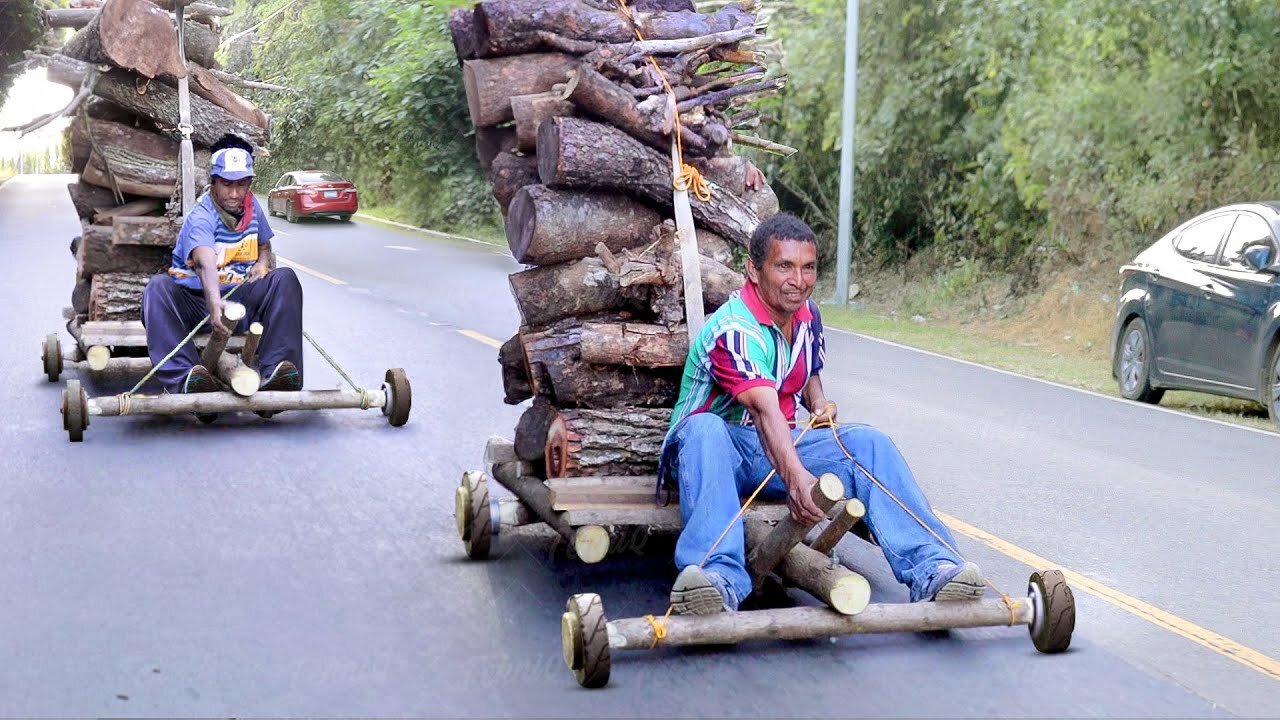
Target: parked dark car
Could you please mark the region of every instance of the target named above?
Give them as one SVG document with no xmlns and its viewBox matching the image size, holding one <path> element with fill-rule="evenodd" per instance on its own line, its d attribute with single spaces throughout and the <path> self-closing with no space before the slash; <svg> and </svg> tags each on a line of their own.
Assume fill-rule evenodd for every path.
<svg viewBox="0 0 1280 720">
<path fill-rule="evenodd" d="M 296 171 L 282 175 L 268 194 L 267 213 L 272 216 L 283 214 L 288 222 L 295 223 L 300 217 L 319 216 L 331 216 L 347 222 L 358 209 L 358 194 L 355 185 L 336 173 L 325 171 Z"/>
<path fill-rule="evenodd" d="M 1280 281 L 1280 244 L 1280 202 L 1258 202 L 1225 206 L 1200 215 L 1175 228 L 1121 268 L 1122 282 L 1118 311 L 1112 337 L 1113 373 L 1125 398 L 1157 404 L 1167 389 L 1191 390 L 1258 401 L 1266 407 L 1273 421 L 1280 425 L 1277 397 L 1280 392 Z"/>
</svg>

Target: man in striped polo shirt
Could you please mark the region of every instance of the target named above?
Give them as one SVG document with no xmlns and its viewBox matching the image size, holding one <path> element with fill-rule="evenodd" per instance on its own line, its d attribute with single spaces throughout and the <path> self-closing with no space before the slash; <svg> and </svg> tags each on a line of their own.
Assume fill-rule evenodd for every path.
<svg viewBox="0 0 1280 720">
<path fill-rule="evenodd" d="M 778 470 L 759 497 L 786 500 L 795 519 L 815 523 L 824 516 L 809 496 L 817 475 L 831 471 L 844 481 L 846 497 L 857 497 L 867 508 L 866 522 L 899 581 L 909 586 L 911 601 L 975 599 L 983 595 L 985 581 L 979 569 L 945 546 L 956 544 L 948 529 L 937 519 L 897 448 L 885 434 L 867 425 L 849 424 L 838 427 L 842 445 L 926 525 L 926 529 L 854 467 L 828 428 L 809 431 L 797 445 L 796 411 L 799 402 L 814 415 L 835 422 L 835 411 L 826 398 L 820 376 L 824 363 L 825 344 L 819 309 L 810 298 L 816 281 L 817 246 L 813 231 L 801 219 L 783 212 L 762 222 L 751 237 L 746 285 L 710 317 L 689 350 L 679 397 L 663 447 L 660 477 L 677 482 L 683 525 L 674 556 L 680 571 L 670 596 L 677 613 L 707 614 L 736 609 L 753 589 L 746 565 L 743 527 L 740 519 L 713 550 L 713 544 L 739 511 L 740 497 L 751 493 L 774 467 Z"/>
<path fill-rule="evenodd" d="M 168 273 L 153 275 L 143 293 L 142 314 L 151 362 L 158 365 L 207 314 L 211 326 L 220 323 L 227 292 L 240 285 L 232 300 L 243 304 L 247 312 L 237 329 L 243 332 L 252 322 L 262 322 L 264 331 L 259 344 L 258 364 L 263 390 L 300 390 L 302 386 L 302 289 L 294 271 L 289 268 L 270 269 L 272 229 L 250 189 L 254 176 L 252 145 L 229 135 L 212 148 L 210 189 L 197 199 L 180 230 Z M 210 392 L 222 387 L 211 371 L 201 365 L 195 343 L 188 342 L 155 375 L 170 393 Z"/>
</svg>

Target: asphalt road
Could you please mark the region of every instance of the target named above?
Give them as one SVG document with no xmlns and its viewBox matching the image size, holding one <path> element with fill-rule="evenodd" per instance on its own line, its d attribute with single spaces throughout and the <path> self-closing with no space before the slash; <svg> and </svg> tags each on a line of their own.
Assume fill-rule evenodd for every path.
<svg viewBox="0 0 1280 720">
<path fill-rule="evenodd" d="M 559 616 L 571 592 L 599 592 L 611 618 L 662 612 L 674 568 L 662 547 L 588 567 L 575 563 L 545 533 L 503 538 L 489 563 L 466 562 L 452 521 L 452 494 L 462 470 L 478 468 L 485 438 L 511 432 L 522 408 L 504 406 L 494 341 L 507 339 L 519 323 L 505 280 L 519 266 L 497 249 L 364 223 L 274 221 L 277 251 L 303 277 L 306 329 L 357 381 L 375 386 L 389 367 L 404 367 L 415 388 L 410 424 L 392 429 L 377 412 L 340 411 L 226 418 L 207 428 L 191 418 L 97 418 L 79 445 L 68 444 L 57 409 L 59 389 L 39 373 L 39 340 L 60 328 L 74 278 L 67 243 L 79 230 L 64 188 L 69 178 L 21 176 L 0 187 L 0 297 L 6 341 L 0 347 L 7 403 L 0 425 L 0 656 L 0 709 L 5 715 L 362 716 L 1079 716 L 1158 717 L 1277 716 L 1280 712 L 1280 601 L 1280 510 L 1275 463 L 1279 437 L 1066 389 L 835 331 L 829 339 L 826 385 L 844 420 L 874 423 L 894 436 L 933 502 L 958 531 L 961 547 L 1002 589 L 1020 593 L 1039 560 L 1077 573 L 1078 624 L 1070 652 L 1039 656 L 1022 628 L 955 631 L 944 637 L 899 634 L 694 651 L 670 649 L 616 656 L 608 689 L 579 690 L 560 659 Z M 878 552 L 850 538 L 840 549 L 872 582 L 876 601 L 905 600 Z M 307 387 L 339 387 L 340 376 L 309 350 Z M 125 389 L 90 385 L 91 395 Z"/>
</svg>

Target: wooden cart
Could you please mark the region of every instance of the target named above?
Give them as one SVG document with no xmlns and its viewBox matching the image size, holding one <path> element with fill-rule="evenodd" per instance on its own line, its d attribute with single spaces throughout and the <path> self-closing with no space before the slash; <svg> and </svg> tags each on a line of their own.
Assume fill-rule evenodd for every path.
<svg viewBox="0 0 1280 720">
<path fill-rule="evenodd" d="M 1027 625 L 1034 647 L 1042 653 L 1061 653 L 1069 647 L 1075 623 L 1074 595 L 1060 570 L 1042 570 L 1031 574 L 1025 595 L 963 602 L 870 603 L 870 586 L 861 575 L 834 561 L 829 554 L 844 535 L 858 528 L 865 510 L 857 499 L 842 500 L 843 484 L 833 475 L 824 475 L 814 487 L 813 501 L 828 512 L 829 521 L 812 541 L 804 541 L 812 528 L 792 520 L 785 504 L 755 503 L 744 514 L 749 568 L 758 593 L 772 583 L 801 588 L 825 603 L 826 607 L 792 607 L 742 611 L 708 616 L 680 615 L 608 620 L 599 594 L 573 594 L 560 621 L 564 660 L 581 687 L 598 688 L 609 682 L 612 651 L 652 649 L 658 645 L 727 645 L 752 640 L 810 639 L 860 633 L 915 632 L 993 626 Z M 542 522 L 565 538 L 584 562 L 600 562 L 631 529 L 677 532 L 681 524 L 678 501 L 660 507 L 654 500 L 655 477 L 539 478 L 533 464 L 519 460 L 510 441 L 495 436 L 485 445 L 485 470 L 465 472 L 455 494 L 455 520 L 468 558 L 487 559 L 492 544 L 508 529 Z M 500 484 L 515 497 L 498 497 L 490 483 Z"/>
</svg>

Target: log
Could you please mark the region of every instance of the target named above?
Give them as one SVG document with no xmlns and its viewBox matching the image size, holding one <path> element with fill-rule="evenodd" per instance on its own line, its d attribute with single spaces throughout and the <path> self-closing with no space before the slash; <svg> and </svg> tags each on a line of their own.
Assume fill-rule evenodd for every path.
<svg viewBox="0 0 1280 720">
<path fill-rule="evenodd" d="M 801 542 L 814 523 L 800 522 L 788 516 L 779 522 L 760 543 L 754 545 L 748 555 L 747 562 L 753 581 L 753 588 L 759 589 L 764 579 L 787 554 Z M 844 486 L 837 476 L 831 473 L 824 473 L 812 487 L 810 493 L 811 500 L 824 513 L 828 512 L 835 503 L 844 496 Z"/>
<path fill-rule="evenodd" d="M 216 368 L 238 321 L 243 318 L 246 313 L 245 305 L 235 302 L 228 302 L 224 305 L 221 324 L 212 325 L 208 343 L 201 353 L 201 364 L 207 369 L 212 370 Z"/>
<path fill-rule="evenodd" d="M 154 78 L 160 75 L 185 78 L 187 71 L 183 59 L 178 53 L 177 39 L 172 20 L 167 13 L 149 0 L 107 0 L 97 14 L 64 45 L 61 51 L 65 55 L 94 64 L 110 64 L 126 70 L 132 70 L 146 78 Z"/>
<path fill-rule="evenodd" d="M 591 410 L 585 409 L 563 409 L 553 420 L 549 427 L 545 449 L 546 474 L 548 478 L 573 477 L 595 475 L 645 475 L 656 473 L 662 444 L 670 422 L 671 412 L 669 408 L 622 407 L 614 409 Z"/>
<path fill-rule="evenodd" d="M 584 62 L 578 69 L 576 80 L 568 99 L 591 116 L 608 123 L 647 144 L 662 151 L 669 151 L 673 137 L 667 129 L 672 122 L 668 104 L 643 103 L 638 105 L 634 95 Z M 684 149 L 692 154 L 708 154 L 717 148 L 708 144 L 706 140 L 688 127 L 682 127 L 681 135 Z"/>
<path fill-rule="evenodd" d="M 607 556 L 611 541 L 610 532 L 605 528 L 598 525 L 588 525 L 576 528 L 573 543 L 574 550 L 579 559 L 585 563 L 592 564 L 600 562 Z"/>
<path fill-rule="evenodd" d="M 88 316 L 89 311 L 90 299 L 92 291 L 92 279 L 78 279 L 73 289 L 72 294 L 71 305 L 75 314 Z"/>
<path fill-rule="evenodd" d="M 598 258 L 588 257 L 574 262 L 533 268 L 512 274 L 509 279 L 512 294 L 520 311 L 525 326 L 545 326 L 568 316 L 583 316 L 610 310 L 641 307 L 630 294 L 624 294 L 615 276 L 608 272 Z"/>
<path fill-rule="evenodd" d="M 490 127 L 513 119 L 510 97 L 550 91 L 555 84 L 566 82 L 578 62 L 574 57 L 560 53 L 543 53 L 502 58 L 466 60 L 463 64 L 463 78 L 471 119 L 475 127 Z"/>
<path fill-rule="evenodd" d="M 150 273 L 111 272 L 94 274 L 91 280 L 88 314 L 89 321 L 124 321 L 141 319 L 141 304 L 143 292 L 151 276 Z"/>
<path fill-rule="evenodd" d="M 629 368 L 614 366 L 591 365 L 581 360 L 579 349 L 581 324 L 575 317 L 541 330 L 523 330 L 520 335 L 530 373 L 531 386 L 536 394 L 545 396 L 559 408 L 610 408 L 622 406 L 671 407 L 676 399 L 679 387 L 679 372 L 673 369 Z"/>
<path fill-rule="evenodd" d="M 243 364 L 247 366 L 256 366 L 258 348 L 264 329 L 263 325 L 258 322 L 251 323 L 245 336 L 244 343 L 240 353 L 240 358 Z"/>
<path fill-rule="evenodd" d="M 131 218 L 145 216 L 162 208 L 163 202 L 157 198 L 141 198 L 119 206 L 94 210 L 92 223 L 100 225 L 113 225 L 117 218 Z"/>
<path fill-rule="evenodd" d="M 81 181 L 67 184 L 68 192 L 77 214 L 82 219 L 91 219 L 98 211 L 118 207 L 113 193 L 108 189 Z"/>
<path fill-rule="evenodd" d="M 263 129 L 268 130 L 269 120 L 265 113 L 252 102 L 227 88 L 225 84 L 210 71 L 196 64 L 190 64 L 190 91 L 219 107 L 235 118 Z"/>
<path fill-rule="evenodd" d="M 863 503 L 855 497 L 837 504 L 831 522 L 820 532 L 818 536 L 810 545 L 812 549 L 824 555 L 830 553 L 838 543 L 853 527 L 860 520 L 865 516 L 866 509 Z"/>
<path fill-rule="evenodd" d="M 863 611 L 870 602 L 871 587 L 864 577 L 837 563 L 833 563 L 830 558 L 808 546 L 800 544 L 792 548 L 783 558 L 775 569 L 777 574 L 789 583 L 806 591 L 843 615 L 855 615 Z M 747 547 L 751 547 L 764 542 L 774 527 L 757 518 L 749 518 L 744 521 Z"/>
<path fill-rule="evenodd" d="M 169 198 L 179 180 L 178 144 L 163 136 L 115 122 L 90 118 L 86 120 L 78 119 L 72 123 L 72 134 L 83 136 L 92 149 L 82 175 L 84 181 L 112 189 L 112 178 L 107 174 L 108 166 L 115 183 L 121 191 L 149 197 Z M 203 150 L 196 155 L 196 184 L 208 182 L 209 152 Z"/>
<path fill-rule="evenodd" d="M 493 466 L 493 479 L 512 493 L 541 520 L 567 540 L 572 541 L 576 532 L 568 522 L 563 514 L 554 510 L 551 505 L 547 486 L 538 478 L 519 474 L 518 469 L 519 463 L 500 463 Z"/>
<path fill-rule="evenodd" d="M 482 172 L 488 174 L 492 172 L 495 160 L 501 155 L 508 154 L 517 149 L 518 139 L 515 128 L 510 127 L 480 128 L 475 129 L 477 159 Z M 533 182 L 537 182 L 535 169 Z M 531 156 L 526 161 L 532 160 Z"/>
<path fill-rule="evenodd" d="M 474 18 L 476 46 L 480 57 L 494 57 L 531 52 L 544 46 L 538 31 L 553 32 L 571 40 L 599 43 L 623 43 L 634 39 L 633 25 L 618 11 L 597 9 L 577 0 L 483 0 L 475 6 Z M 691 11 L 657 12 L 636 15 L 639 29 L 646 39 L 668 39 L 700 36 L 755 25 L 755 19 L 734 3 L 710 15 Z"/>
<path fill-rule="evenodd" d="M 135 81 L 136 76 L 122 70 L 112 70 L 100 75 L 94 90 L 95 94 L 135 114 L 144 116 L 166 127 L 177 127 L 179 117 L 177 91 L 165 83 L 151 82 L 144 85 Z M 217 106 L 198 96 L 192 96 L 190 100 L 194 143 L 204 147 L 210 147 L 228 133 L 242 137 L 257 148 L 265 148 L 267 135 L 263 129 L 235 118 Z M 52 55 L 39 58 L 47 67 L 49 80 L 76 88 L 80 87 L 85 75 L 96 70 L 87 63 L 62 55 Z M 145 87 L 145 92 L 140 95 L 138 90 Z"/>
<path fill-rule="evenodd" d="M 536 149 L 537 133 L 539 125 L 549 117 L 566 116 L 570 117 L 577 115 L 575 104 L 565 99 L 563 92 L 554 89 L 548 92 L 513 96 L 510 99 L 519 150 L 530 153 Z"/>
<path fill-rule="evenodd" d="M 464 61 L 476 58 L 477 50 L 474 29 L 474 11 L 469 8 L 455 8 L 450 11 L 448 18 L 448 25 L 456 55 L 460 65 Z"/>
<path fill-rule="evenodd" d="M 240 356 L 224 351 L 218 358 L 213 372 L 222 380 L 224 385 L 231 388 L 232 392 L 241 397 L 250 397 L 258 391 L 261 380 L 258 372 L 242 363 Z"/>
<path fill-rule="evenodd" d="M 181 227 L 180 220 L 164 217 L 117 217 L 112 226 L 112 245 L 132 245 L 160 247 L 170 249 L 176 245 L 177 237 Z"/>
<path fill-rule="evenodd" d="M 516 405 L 532 397 L 533 393 L 530 383 L 518 332 L 500 347 L 498 360 L 502 367 L 502 374 L 505 404 Z"/>
<path fill-rule="evenodd" d="M 84 224 L 82 228 L 82 235 L 77 247 L 77 278 L 89 279 L 100 273 L 132 273 L 149 275 L 166 271 L 170 264 L 171 250 L 164 247 L 133 245 L 116 245 L 112 243 L 113 226 L 99 226 Z"/>
<path fill-rule="evenodd" d="M 704 177 L 738 196 L 750 206 L 761 221 L 779 212 L 779 202 L 777 196 L 767 182 L 755 189 L 747 189 L 746 184 L 750 159 L 737 155 L 704 158 L 693 158 L 689 162 L 700 170 Z"/>
<path fill-rule="evenodd" d="M 272 391 L 258 392 L 247 398 L 224 392 L 188 394 L 130 395 L 128 401 L 128 414 L 175 415 L 234 412 L 282 412 L 294 410 L 353 409 L 378 409 L 387 403 L 387 393 L 380 389 L 370 389 L 363 393 L 352 390 Z M 106 395 L 88 399 L 89 416 L 117 416 L 121 414 L 121 395 Z"/>
<path fill-rule="evenodd" d="M 185 58 L 207 69 L 220 69 L 221 65 L 216 58 L 216 54 L 219 44 L 218 33 L 203 23 L 188 21 L 184 22 L 184 38 Z M 171 22 L 170 31 L 176 39 L 175 27 Z"/>
<path fill-rule="evenodd" d="M 672 207 L 671 160 L 612 126 L 576 118 L 551 118 L 539 129 L 538 152 L 539 174 L 543 184 L 554 187 L 618 188 L 650 200 L 665 208 Z M 690 194 L 691 212 L 698 223 L 745 248 L 760 218 L 746 201 L 713 182 L 708 181 L 713 196 L 705 202 Z"/>
<path fill-rule="evenodd" d="M 648 244 L 652 228 L 662 221 L 657 211 L 628 197 L 612 193 L 550 189 L 542 185 L 530 185 L 518 190 L 507 209 L 506 234 L 513 257 L 520 263 L 547 265 L 579 259 L 594 254 L 597 243 L 603 242 L 612 252 Z"/>
<path fill-rule="evenodd" d="M 42 25 L 47 28 L 68 28 L 76 29 L 85 28 L 99 12 L 99 7 L 87 7 L 85 8 L 58 8 L 41 10 Z"/>
<path fill-rule="evenodd" d="M 675 246 L 674 227 L 668 220 L 655 228 L 653 245 L 642 253 L 624 249 L 620 259 L 611 255 L 607 248 L 598 245 L 597 252 L 615 276 L 624 292 L 648 288 L 647 304 L 659 321 L 669 326 L 681 322 L 685 315 L 683 297 L 684 291 L 681 267 Z M 730 296 L 745 283 L 743 275 L 701 254 L 699 259 L 704 311 L 710 312 L 727 302 Z"/>
<path fill-rule="evenodd" d="M 510 204 L 516 193 L 523 187 L 540 183 L 537 159 L 531 155 L 519 155 L 505 151 L 500 153 L 493 159 L 489 174 L 493 194 L 501 209 L 504 216 L 508 213 Z"/>
<path fill-rule="evenodd" d="M 534 398 L 532 404 L 521 416 L 517 423 L 514 438 L 514 451 L 518 459 L 525 461 L 543 460 L 546 454 L 547 441 L 551 425 L 559 414 L 559 410 L 545 397 L 539 396 Z M 519 335 L 514 338 L 518 341 Z"/>
<path fill-rule="evenodd" d="M 580 350 L 582 359 L 586 362 L 599 365 L 624 365 L 646 367 L 683 367 L 687 358 L 689 345 L 686 329 L 681 324 L 671 328 L 661 325 L 638 323 L 610 323 L 588 322 L 582 325 Z"/>
</svg>

